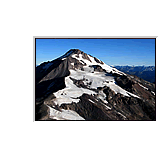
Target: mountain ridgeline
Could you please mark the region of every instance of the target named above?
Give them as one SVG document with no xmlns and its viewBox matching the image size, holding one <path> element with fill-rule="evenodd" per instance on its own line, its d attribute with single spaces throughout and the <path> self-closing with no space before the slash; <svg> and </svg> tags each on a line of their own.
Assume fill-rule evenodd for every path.
<svg viewBox="0 0 168 168">
<path fill-rule="evenodd" d="M 142 120 L 140 121 L 149 120 L 156 120 L 155 99 L 155 84 L 144 80 L 134 75 L 130 75 L 121 71 L 116 68 L 109 66 L 97 58 L 83 52 L 78 49 L 71 49 L 62 56 L 52 61 L 43 63 L 36 67 L 35 94 L 36 103 L 35 112 L 35 120 L 85 120 L 116 120 L 120 121 L 129 120 Z"/>
</svg>

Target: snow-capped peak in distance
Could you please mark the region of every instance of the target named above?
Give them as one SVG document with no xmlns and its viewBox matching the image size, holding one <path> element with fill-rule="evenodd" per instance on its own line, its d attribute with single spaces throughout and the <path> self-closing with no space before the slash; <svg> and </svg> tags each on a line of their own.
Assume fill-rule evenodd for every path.
<svg viewBox="0 0 168 168">
<path fill-rule="evenodd" d="M 134 119 L 132 120 L 140 119 L 149 120 L 154 118 L 154 112 L 151 112 L 152 116 L 145 115 L 143 111 L 147 109 L 145 105 L 141 106 L 144 102 L 146 98 L 148 103 L 153 103 L 155 96 L 155 89 L 153 85 L 134 76 L 129 75 L 106 64 L 97 58 L 85 53 L 78 49 L 71 49 L 62 56 L 52 61 L 36 67 L 36 93 L 37 109 L 39 109 L 36 116 L 37 120 L 44 120 L 48 119 L 59 120 L 57 119 L 66 120 L 75 120 L 79 119 L 86 120 L 125 120 Z M 131 104 L 131 108 L 136 108 L 140 110 L 132 112 L 130 106 Z M 135 112 L 137 116 L 132 116 Z M 153 110 L 154 103 L 151 108 Z M 41 115 L 42 111 L 45 115 Z"/>
</svg>

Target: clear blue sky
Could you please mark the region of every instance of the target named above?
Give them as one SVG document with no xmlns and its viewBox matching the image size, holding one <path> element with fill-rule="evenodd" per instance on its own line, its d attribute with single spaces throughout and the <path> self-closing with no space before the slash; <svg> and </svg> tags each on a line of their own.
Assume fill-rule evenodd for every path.
<svg viewBox="0 0 168 168">
<path fill-rule="evenodd" d="M 36 39 L 36 64 L 38 65 L 43 62 L 50 61 L 59 57 L 66 53 L 68 50 L 73 49 L 79 49 L 84 52 L 98 58 L 104 62 L 109 65 L 144 65 L 146 66 L 151 65 L 155 65 L 155 39 Z"/>
</svg>

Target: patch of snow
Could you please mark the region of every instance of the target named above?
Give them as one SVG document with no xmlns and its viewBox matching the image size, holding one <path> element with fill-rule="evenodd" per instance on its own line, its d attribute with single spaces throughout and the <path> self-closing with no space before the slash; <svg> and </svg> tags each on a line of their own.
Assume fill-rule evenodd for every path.
<svg viewBox="0 0 168 168">
<path fill-rule="evenodd" d="M 83 95 L 85 93 L 91 95 L 95 94 L 97 93 L 88 89 L 82 88 L 77 87 L 70 78 L 70 76 L 69 76 L 65 78 L 65 83 L 66 87 L 65 88 L 54 93 L 54 94 L 56 98 L 54 102 L 55 102 L 55 104 L 60 106 L 62 104 L 71 104 L 73 102 L 78 103 L 80 101 L 79 97 Z"/>
<path fill-rule="evenodd" d="M 61 111 L 59 111 L 47 105 L 50 111 L 49 112 L 50 118 L 60 120 L 85 120 L 84 118 L 80 116 L 77 112 L 70 110 L 61 109 Z"/>
<path fill-rule="evenodd" d="M 119 93 L 123 95 L 128 97 L 132 96 L 137 98 L 141 98 L 140 97 L 136 95 L 125 90 L 119 86 L 117 85 L 113 82 L 108 82 L 110 83 L 106 83 L 106 87 L 107 86 L 112 90 L 116 93 L 115 94 Z"/>
<path fill-rule="evenodd" d="M 76 112 L 72 110 L 69 110 L 61 109 L 62 113 L 61 113 L 63 118 L 70 120 L 86 120 L 82 117 Z"/>
<path fill-rule="evenodd" d="M 104 104 L 103 105 L 108 109 L 112 109 L 110 107 Z"/>
<path fill-rule="evenodd" d="M 91 61 L 93 65 L 94 63 L 94 65 L 99 64 L 95 61 L 94 57 L 93 57 L 89 55 L 87 55 Z"/>
<path fill-rule="evenodd" d="M 106 94 L 102 91 L 101 90 L 98 94 L 97 98 L 101 99 L 105 104 L 109 103 L 106 101 Z"/>
<path fill-rule="evenodd" d="M 152 94 L 155 95 L 155 92 L 151 91 Z"/>
<path fill-rule="evenodd" d="M 96 104 L 95 102 L 90 99 L 88 99 L 90 102 Z"/>
<path fill-rule="evenodd" d="M 72 66 L 74 66 L 74 63 L 71 63 Z"/>
<path fill-rule="evenodd" d="M 147 88 L 142 85 L 138 83 L 139 85 L 140 86 L 146 90 L 148 90 L 148 88 Z"/>
<path fill-rule="evenodd" d="M 113 73 L 113 68 L 108 65 L 104 63 L 104 64 L 97 63 L 94 58 L 88 55 L 89 59 L 93 62 L 89 65 L 98 65 L 102 67 L 104 69 L 109 73 L 112 71 Z"/>
<path fill-rule="evenodd" d="M 106 64 L 105 63 L 101 64 L 96 62 L 94 58 L 95 57 L 93 57 L 89 55 L 87 55 L 91 61 L 91 63 L 89 60 L 82 58 L 82 54 L 79 54 L 79 58 L 75 56 L 78 54 L 73 54 L 72 57 L 78 60 L 82 63 L 84 63 L 82 62 L 86 63 L 87 66 L 94 65 L 98 65 L 102 67 L 104 69 L 109 73 L 111 72 L 114 73 L 114 72 L 120 75 L 126 75 L 126 74 L 120 71 L 115 68 L 113 68 Z"/>
<path fill-rule="evenodd" d="M 114 82 L 114 77 L 110 76 L 106 76 L 104 72 L 96 72 L 92 73 L 93 70 L 92 67 L 88 67 L 86 68 L 85 66 L 84 71 L 78 70 L 79 69 L 74 70 L 70 70 L 71 76 L 73 78 L 77 80 L 85 80 L 83 81 L 85 85 L 88 85 L 91 81 L 91 85 L 90 88 L 95 89 L 97 89 L 97 87 L 102 87 L 106 86 L 106 81 L 110 81 Z"/>
<path fill-rule="evenodd" d="M 110 82 L 105 84 L 107 85 L 105 86 L 107 86 L 112 90 L 116 93 L 115 94 L 119 93 L 124 95 L 125 96 L 131 97 L 127 94 L 127 91 L 123 89 L 119 86 L 114 83 Z"/>
<path fill-rule="evenodd" d="M 88 60 L 83 58 L 81 53 L 80 55 L 79 53 L 79 58 L 75 56 L 77 56 L 77 54 L 73 54 L 72 57 L 78 60 L 79 60 L 79 62 L 83 64 L 86 63 L 88 65 L 92 65 L 92 63 Z"/>
<path fill-rule="evenodd" d="M 93 73 L 94 72 L 94 68 L 92 67 L 84 66 L 83 68 L 85 72 Z"/>
<path fill-rule="evenodd" d="M 127 95 L 128 94 L 131 96 L 141 99 L 140 97 L 134 94 L 127 91 Z"/>
<path fill-rule="evenodd" d="M 114 77 L 112 76 L 106 76 L 106 73 L 104 72 L 100 72 L 90 73 L 92 72 L 92 68 L 87 66 L 86 71 L 82 71 L 77 69 L 75 70 L 70 70 L 70 76 L 74 79 L 79 80 L 83 80 L 83 83 L 88 86 L 90 84 L 89 88 L 92 89 L 97 89 L 98 87 L 102 87 L 107 86 L 117 94 L 117 93 L 124 94 L 122 95 L 126 96 L 130 97 L 130 95 L 135 97 L 139 98 L 139 97 L 123 89 L 117 85 L 115 83 Z M 104 96 L 102 96 L 102 94 L 105 95 L 103 92 L 100 92 L 99 98 L 103 100 L 104 102 Z"/>
<path fill-rule="evenodd" d="M 116 113 L 120 114 L 125 120 L 126 118 L 126 116 L 125 116 L 119 112 Z"/>
</svg>

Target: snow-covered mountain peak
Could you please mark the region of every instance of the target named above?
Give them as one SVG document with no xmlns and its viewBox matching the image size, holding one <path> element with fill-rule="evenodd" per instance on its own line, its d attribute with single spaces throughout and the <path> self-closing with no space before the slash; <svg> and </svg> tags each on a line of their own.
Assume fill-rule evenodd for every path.
<svg viewBox="0 0 168 168">
<path fill-rule="evenodd" d="M 86 53 L 78 49 L 71 49 L 62 56 L 58 58 L 58 60 L 65 61 L 67 61 L 69 66 L 68 70 L 73 69 L 81 69 L 81 70 L 87 67 L 95 67 L 93 68 L 100 71 L 104 71 L 108 73 L 112 73 L 120 75 L 126 75 L 126 74 L 118 70 L 117 69 L 106 64 L 102 61 L 101 60 Z"/>
<path fill-rule="evenodd" d="M 71 49 L 68 51 L 62 56 L 57 59 L 61 60 L 65 60 L 64 59 L 75 54 L 77 55 L 82 54 L 83 56 L 88 55 L 82 51 L 78 49 Z"/>
<path fill-rule="evenodd" d="M 124 120 L 131 119 L 132 115 L 132 109 L 136 108 L 136 112 L 139 118 L 151 119 L 147 115 L 143 113 L 143 110 L 147 110 L 146 106 L 149 106 L 148 101 L 152 104 L 152 112 L 155 105 L 153 103 L 155 91 L 154 86 L 141 80 L 137 78 L 124 73 L 106 64 L 97 58 L 90 55 L 78 49 L 71 49 L 62 56 L 52 61 L 37 67 L 36 70 L 36 80 L 37 86 L 36 97 L 38 104 L 39 102 L 38 108 L 41 109 L 37 112 L 40 114 L 41 112 L 40 110 L 47 110 L 46 118 L 60 120 L 58 119 L 72 120 L 83 119 L 90 120 L 94 119 L 101 120 Z M 145 99 L 148 99 L 146 105 L 141 106 L 144 102 Z M 39 104 L 43 102 L 43 105 Z M 132 105 L 130 109 L 130 104 Z"/>
</svg>

